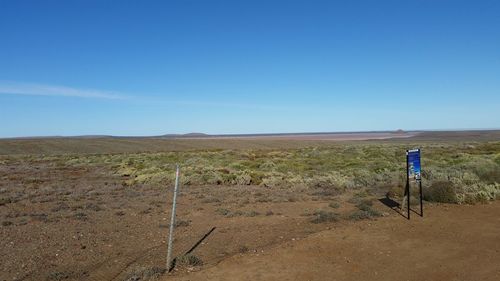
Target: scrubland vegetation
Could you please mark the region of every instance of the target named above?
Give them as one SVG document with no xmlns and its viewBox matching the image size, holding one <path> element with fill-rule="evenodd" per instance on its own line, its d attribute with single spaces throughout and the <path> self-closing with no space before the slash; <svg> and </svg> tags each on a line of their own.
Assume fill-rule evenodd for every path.
<svg viewBox="0 0 500 281">
<path fill-rule="evenodd" d="M 124 185 L 148 184 L 172 184 L 174 179 L 174 166 L 178 163 L 181 167 L 183 185 L 259 185 L 271 188 L 276 187 L 294 187 L 321 188 L 332 195 L 363 189 L 388 191 L 388 196 L 397 197 L 401 195 L 405 181 L 405 150 L 418 145 L 390 143 L 341 143 L 326 147 L 270 150 L 218 150 L 105 155 L 73 156 L 54 156 L 61 165 L 106 165 L 117 175 L 125 176 Z M 500 197 L 500 142 L 438 142 L 421 144 L 425 200 L 450 203 L 472 203 L 494 200 Z"/>
</svg>

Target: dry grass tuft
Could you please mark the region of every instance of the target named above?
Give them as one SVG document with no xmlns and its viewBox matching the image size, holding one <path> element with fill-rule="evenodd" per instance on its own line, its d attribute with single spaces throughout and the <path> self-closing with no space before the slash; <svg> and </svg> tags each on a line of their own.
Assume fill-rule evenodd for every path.
<svg viewBox="0 0 500 281">
<path fill-rule="evenodd" d="M 183 255 L 176 258 L 176 265 L 183 266 L 199 266 L 203 265 L 203 261 L 198 257 L 196 255 L 190 254 L 186 254 L 188 255 Z"/>
<path fill-rule="evenodd" d="M 159 279 L 166 271 L 166 269 L 155 266 L 151 267 L 142 267 L 136 268 L 130 271 L 125 278 L 124 281 L 146 281 L 159 280 Z"/>
<path fill-rule="evenodd" d="M 313 216 L 314 216 L 312 220 L 311 218 L 311 222 L 317 224 L 319 223 L 336 222 L 340 220 L 340 218 L 339 214 L 329 211 L 319 210 L 315 212 L 314 211 Z"/>
</svg>

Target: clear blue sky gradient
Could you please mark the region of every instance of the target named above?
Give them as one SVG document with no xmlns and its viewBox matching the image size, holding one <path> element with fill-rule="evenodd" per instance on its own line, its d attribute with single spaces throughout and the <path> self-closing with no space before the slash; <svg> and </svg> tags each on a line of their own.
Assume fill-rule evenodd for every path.
<svg viewBox="0 0 500 281">
<path fill-rule="evenodd" d="M 0 1 L 0 137 L 58 135 L 108 134 L 113 135 L 152 135 L 195 132 L 214 133 L 260 133 L 338 131 L 492 128 L 500 128 L 500 1 L 421 0 L 365 1 L 256 1 L 21 1 Z"/>
</svg>

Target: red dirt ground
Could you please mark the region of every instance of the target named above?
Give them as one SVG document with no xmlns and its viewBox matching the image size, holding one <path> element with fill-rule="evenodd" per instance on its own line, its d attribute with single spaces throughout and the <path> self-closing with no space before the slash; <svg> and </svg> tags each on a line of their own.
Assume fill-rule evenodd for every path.
<svg viewBox="0 0 500 281">
<path fill-rule="evenodd" d="M 164 280 L 500 280 L 500 201 L 486 205 L 469 206 L 447 205 L 433 206 L 427 209 L 426 217 L 422 218 L 415 216 L 410 222 L 398 215 L 394 215 L 374 221 L 367 221 L 341 226 L 314 234 L 302 240 L 288 242 L 255 253 L 235 256 L 223 261 L 217 265 L 202 271 Z"/>
<path fill-rule="evenodd" d="M 385 216 L 356 223 L 344 218 L 356 208 L 349 201 L 354 194 L 333 194 L 321 189 L 268 188 L 261 186 L 214 186 L 196 187 L 182 187 L 179 199 L 178 219 L 186 225 L 176 228 L 174 255 L 184 254 L 210 229 L 217 228 L 192 252 L 203 261 L 203 265 L 190 268 L 177 267 L 173 274 L 161 278 L 170 280 L 500 280 L 500 201 L 477 206 L 443 205 L 427 205 L 425 219 L 414 215 L 411 222 L 376 200 L 373 207 Z M 122 185 L 124 178 L 114 176 L 104 167 L 67 167 L 54 160 L 20 159 L 9 161 L 0 166 L 0 280 L 129 280 L 130 271 L 140 268 L 165 265 L 167 228 L 170 212 L 171 187 L 142 185 L 132 186 Z M 338 213 L 341 218 L 339 222 L 313 223 L 311 213 L 318 209 Z M 224 215 L 221 209 L 228 209 L 237 216 Z M 337 209 L 329 206 L 335 202 L 340 204 Z M 372 194 L 376 198 L 381 194 Z"/>
</svg>

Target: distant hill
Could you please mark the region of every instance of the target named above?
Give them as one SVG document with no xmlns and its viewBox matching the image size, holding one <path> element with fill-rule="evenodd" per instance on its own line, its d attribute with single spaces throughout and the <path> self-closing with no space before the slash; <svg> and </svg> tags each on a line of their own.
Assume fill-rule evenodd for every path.
<svg viewBox="0 0 500 281">
<path fill-rule="evenodd" d="M 203 133 L 192 132 L 192 133 L 183 134 L 182 136 L 185 137 L 207 137 L 210 135 Z"/>
</svg>

